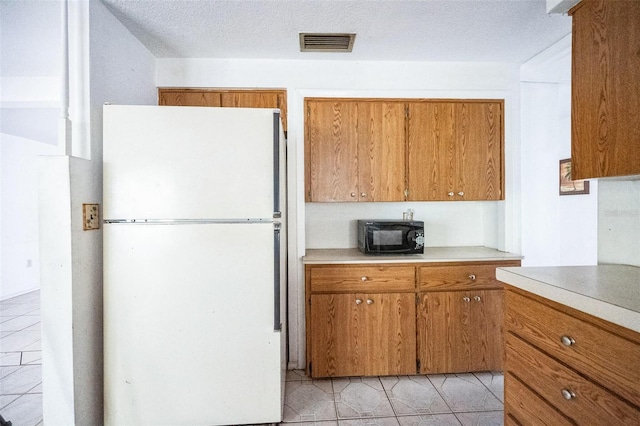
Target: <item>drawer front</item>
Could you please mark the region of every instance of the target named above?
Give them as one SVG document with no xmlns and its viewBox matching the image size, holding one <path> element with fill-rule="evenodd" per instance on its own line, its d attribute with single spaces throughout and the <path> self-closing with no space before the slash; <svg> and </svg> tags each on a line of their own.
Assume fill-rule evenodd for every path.
<svg viewBox="0 0 640 426">
<path fill-rule="evenodd" d="M 505 400 L 504 413 L 505 425 L 527 425 L 556 426 L 573 425 L 573 423 L 559 413 L 551 406 L 509 373 L 505 372 L 504 378 L 505 382 Z"/>
<path fill-rule="evenodd" d="M 347 266 L 312 268 L 310 274 L 312 292 L 358 292 L 363 291 L 374 292 L 387 291 L 391 292 L 404 291 L 414 291 L 415 285 L 415 268 L 410 266 L 357 266 L 353 267 Z"/>
<path fill-rule="evenodd" d="M 488 265 L 469 264 L 462 266 L 436 266 L 420 267 L 419 274 L 419 289 L 424 291 L 435 290 L 468 290 L 474 288 L 493 288 L 498 289 L 502 288 L 502 284 L 496 280 L 495 275 L 496 264 Z"/>
<path fill-rule="evenodd" d="M 640 406 L 640 346 L 617 335 L 511 291 L 506 291 L 505 298 L 506 309 L 505 314 L 505 323 L 506 331 L 515 334 L 583 374 L 623 397 L 633 404 Z"/>
<path fill-rule="evenodd" d="M 577 423 L 586 425 L 593 424 L 625 425 L 632 424 L 640 418 L 640 411 L 633 407 L 605 389 L 584 378 L 577 373 L 558 362 L 512 334 L 507 334 L 506 341 L 506 368 L 508 372 L 516 376 L 543 398 L 565 415 Z"/>
</svg>

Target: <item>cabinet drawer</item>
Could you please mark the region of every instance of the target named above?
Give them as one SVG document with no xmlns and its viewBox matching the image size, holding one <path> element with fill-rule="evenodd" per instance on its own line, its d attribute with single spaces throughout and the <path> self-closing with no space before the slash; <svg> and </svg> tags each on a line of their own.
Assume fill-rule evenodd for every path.
<svg viewBox="0 0 640 426">
<path fill-rule="evenodd" d="M 415 268 L 410 266 L 405 267 L 393 266 L 333 266 L 312 268 L 310 273 L 311 287 L 311 292 L 341 292 L 370 291 L 374 292 L 385 291 L 413 291 L 415 287 Z"/>
<path fill-rule="evenodd" d="M 573 423 L 559 413 L 551 406 L 509 373 L 505 372 L 505 389 L 509 389 L 505 394 L 505 425 L 529 425 L 554 426 L 573 425 Z"/>
<path fill-rule="evenodd" d="M 609 389 L 636 405 L 640 405 L 640 345 L 594 325 L 552 308 L 542 303 L 509 290 L 505 295 L 506 310 L 505 315 L 505 326 L 507 331 L 516 335 Z"/>
<path fill-rule="evenodd" d="M 488 265 L 470 264 L 462 266 L 436 266 L 420 267 L 419 274 L 419 289 L 428 291 L 431 290 L 468 290 L 472 288 L 489 288 L 502 289 L 502 284 L 495 277 L 495 271 L 497 266 L 506 266 L 493 264 Z"/>
<path fill-rule="evenodd" d="M 605 389 L 586 379 L 512 334 L 507 334 L 506 341 L 506 367 L 508 372 L 516 376 L 565 415 L 573 420 L 578 424 L 621 424 L 633 424 L 640 416 L 640 411 L 633 407 Z"/>
</svg>

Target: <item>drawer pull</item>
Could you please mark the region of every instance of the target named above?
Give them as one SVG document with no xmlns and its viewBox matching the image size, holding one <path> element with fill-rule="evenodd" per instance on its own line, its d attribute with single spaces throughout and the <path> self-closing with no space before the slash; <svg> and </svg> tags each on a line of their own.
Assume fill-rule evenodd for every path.
<svg viewBox="0 0 640 426">
<path fill-rule="evenodd" d="M 355 302 L 357 305 L 361 304 L 362 302 L 362 300 L 360 299 L 356 299 Z"/>
<path fill-rule="evenodd" d="M 566 389 L 562 389 L 561 392 L 563 397 L 567 400 L 571 400 L 577 397 L 575 393 L 571 391 Z"/>
<path fill-rule="evenodd" d="M 475 296 L 474 299 L 476 302 L 480 302 L 481 301 L 481 297 L 479 296 Z"/>
<path fill-rule="evenodd" d="M 367 304 L 370 305 L 374 303 L 375 302 L 371 299 L 367 299 Z"/>
<path fill-rule="evenodd" d="M 356 197 L 356 193 L 355 192 L 351 192 L 350 196 L 351 194 L 351 197 Z"/>
<path fill-rule="evenodd" d="M 471 299 L 468 297 L 463 297 L 463 301 L 468 302 L 470 302 Z"/>
<path fill-rule="evenodd" d="M 573 338 L 569 336 L 563 335 L 560 340 L 561 340 L 561 343 L 566 346 L 572 346 L 576 343 L 574 339 Z"/>
<path fill-rule="evenodd" d="M 362 276 L 361 278 L 361 282 L 362 280 L 363 282 L 368 280 L 369 279 L 365 276 Z"/>
<path fill-rule="evenodd" d="M 476 280 L 476 276 L 475 274 L 471 274 L 467 277 L 471 280 Z"/>
</svg>

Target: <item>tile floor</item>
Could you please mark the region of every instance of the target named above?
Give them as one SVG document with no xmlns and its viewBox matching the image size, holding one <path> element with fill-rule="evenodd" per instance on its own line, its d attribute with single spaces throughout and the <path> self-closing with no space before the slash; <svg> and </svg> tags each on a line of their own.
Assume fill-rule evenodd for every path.
<svg viewBox="0 0 640 426">
<path fill-rule="evenodd" d="M 503 377 L 501 373 L 491 372 L 467 374 L 385 377 L 358 377 L 312 380 L 299 370 L 287 372 L 287 378 L 283 424 L 305 426 L 310 425 L 333 426 L 378 425 L 383 426 L 444 425 L 503 425 Z M 40 338 L 40 307 L 39 292 L 37 291 L 0 302 L 0 415 L 17 426 L 31 426 L 42 425 L 42 392 Z"/>
<path fill-rule="evenodd" d="M 39 290 L 9 299 L 0 302 L 0 415 L 7 421 L 11 421 L 14 426 L 31 426 L 42 425 L 42 393 L 40 331 L 40 303 Z"/>
<path fill-rule="evenodd" d="M 458 374 L 387 377 L 359 377 L 312 380 L 305 376 L 303 371 L 288 371 L 287 378 L 283 424 L 292 425 L 350 426 L 361 425 L 399 426 L 446 425 L 487 425 L 503 425 L 503 373 L 489 372 L 469 374 Z"/>
</svg>

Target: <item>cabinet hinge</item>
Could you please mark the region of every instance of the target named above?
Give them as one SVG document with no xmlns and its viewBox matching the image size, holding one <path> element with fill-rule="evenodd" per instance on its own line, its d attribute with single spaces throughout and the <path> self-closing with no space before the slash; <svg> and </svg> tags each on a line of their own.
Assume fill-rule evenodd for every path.
<svg viewBox="0 0 640 426">
<path fill-rule="evenodd" d="M 405 189 L 404 192 L 405 197 L 408 197 L 409 193 L 409 190 L 407 189 Z"/>
</svg>

